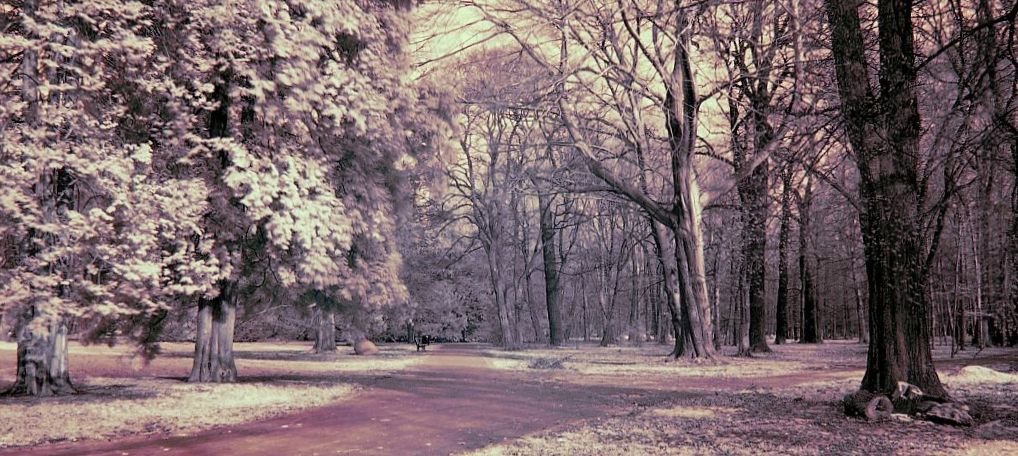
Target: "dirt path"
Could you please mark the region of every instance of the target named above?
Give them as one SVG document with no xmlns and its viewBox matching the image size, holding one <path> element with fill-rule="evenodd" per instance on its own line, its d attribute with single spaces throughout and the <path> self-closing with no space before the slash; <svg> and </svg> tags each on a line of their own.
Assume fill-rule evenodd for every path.
<svg viewBox="0 0 1018 456">
<path fill-rule="evenodd" d="M 267 420 L 179 437 L 152 436 L 108 442 L 86 442 L 48 445 L 10 450 L 0 454 L 43 455 L 219 455 L 234 454 L 257 455 L 393 454 L 406 455 L 442 455 L 485 446 L 499 441 L 609 413 L 635 403 L 651 404 L 664 400 L 667 395 L 659 391 L 595 386 L 570 386 L 550 382 L 540 374 L 498 371 L 487 366 L 488 361 L 475 350 L 467 348 L 446 348 L 428 352 L 422 364 L 394 376 L 372 377 L 360 381 L 370 388 L 353 398 L 334 405 Z"/>
<path fill-rule="evenodd" d="M 366 390 L 342 402 L 285 416 L 183 436 L 150 435 L 116 440 L 55 444 L 0 450 L 0 455 L 22 455 L 315 455 L 338 454 L 365 455 L 443 455 L 468 450 L 593 418 L 632 411 L 635 405 L 648 406 L 723 390 L 784 387 L 806 382 L 861 376 L 861 367 L 847 366 L 822 372 L 798 372 L 758 378 L 679 378 L 664 382 L 659 378 L 626 377 L 626 387 L 612 386 L 620 383 L 619 376 L 586 375 L 563 382 L 554 371 L 512 371 L 492 369 L 477 347 L 456 345 L 431 349 L 419 365 L 392 375 L 343 376 L 343 381 L 363 384 Z M 1005 357 L 972 360 L 960 359 L 937 362 L 939 367 L 956 368 L 970 364 L 1013 361 L 1013 353 Z M 245 381 L 264 380 L 254 376 Z"/>
</svg>

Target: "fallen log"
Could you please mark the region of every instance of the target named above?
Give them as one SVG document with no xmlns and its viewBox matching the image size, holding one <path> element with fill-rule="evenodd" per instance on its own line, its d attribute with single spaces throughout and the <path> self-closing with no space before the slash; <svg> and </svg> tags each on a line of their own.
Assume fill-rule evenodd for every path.
<svg viewBox="0 0 1018 456">
<path fill-rule="evenodd" d="M 891 418 L 891 415 L 894 411 L 894 407 L 889 397 L 864 390 L 860 390 L 853 393 L 847 394 L 843 399 L 843 404 L 846 415 L 851 416 L 863 417 L 870 422 L 883 421 Z"/>
</svg>

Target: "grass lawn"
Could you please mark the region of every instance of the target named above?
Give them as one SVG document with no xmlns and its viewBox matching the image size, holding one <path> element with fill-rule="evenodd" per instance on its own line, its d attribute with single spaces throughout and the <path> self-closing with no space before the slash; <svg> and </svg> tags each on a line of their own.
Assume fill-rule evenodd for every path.
<svg viewBox="0 0 1018 456">
<path fill-rule="evenodd" d="M 354 356 L 350 347 L 340 347 L 336 354 L 312 355 L 308 343 L 236 343 L 235 350 L 240 382 L 233 384 L 191 384 L 183 381 L 190 372 L 193 343 L 163 343 L 163 354 L 147 365 L 132 357 L 129 348 L 72 344 L 70 354 L 72 381 L 81 394 L 49 398 L 22 398 L 0 397 L 0 447 L 23 446 L 49 442 L 103 439 L 154 433 L 176 435 L 251 421 L 336 402 L 353 394 L 361 387 L 350 381 L 354 376 L 391 374 L 419 361 L 409 345 L 380 345 L 381 354 L 370 358 Z M 0 341 L 0 389 L 13 383 L 15 375 L 16 344 Z"/>
<path fill-rule="evenodd" d="M 671 347 L 654 346 L 601 348 L 580 344 L 555 349 L 543 348 L 517 352 L 486 351 L 496 368 L 510 370 L 547 369 L 557 381 L 590 386 L 612 384 L 672 392 L 664 402 L 646 406 L 638 404 L 614 414 L 576 422 L 566 428 L 535 434 L 467 453 L 473 456 L 512 455 L 677 455 L 722 454 L 744 455 L 775 454 L 811 455 L 818 454 L 893 454 L 1018 455 L 1018 372 L 1011 372 L 1018 357 L 1011 349 L 968 350 L 952 357 L 947 347 L 938 347 L 934 354 L 941 377 L 955 398 L 969 405 L 978 426 L 958 429 L 896 414 L 892 422 L 872 423 L 845 417 L 838 398 L 858 388 L 865 366 L 866 346 L 846 341 L 831 341 L 821 345 L 773 345 L 774 352 L 747 358 L 723 357 L 718 364 L 693 364 L 681 361 L 669 362 L 661 356 Z"/>
</svg>

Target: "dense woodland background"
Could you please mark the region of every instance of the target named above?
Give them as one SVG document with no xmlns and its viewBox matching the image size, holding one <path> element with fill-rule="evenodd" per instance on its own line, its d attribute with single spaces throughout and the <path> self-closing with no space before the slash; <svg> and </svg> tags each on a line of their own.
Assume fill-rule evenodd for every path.
<svg viewBox="0 0 1018 456">
<path fill-rule="evenodd" d="M 673 357 L 703 359 L 766 352 L 769 344 L 847 339 L 871 343 L 865 390 L 886 391 L 901 379 L 946 397 L 928 364 L 930 343 L 961 350 L 1018 343 L 1018 95 L 1015 25 L 1018 3 L 1006 0 L 901 1 L 632 1 L 499 0 L 444 2 L 381 1 L 7 1 L 0 4 L 0 287 L 3 335 L 19 342 L 17 392 L 44 394 L 73 391 L 66 361 L 66 340 L 137 342 L 143 355 L 154 357 L 158 340 L 196 340 L 193 381 L 234 381 L 231 341 L 275 338 L 315 340 L 315 350 L 335 350 L 336 339 L 487 341 L 515 350 L 533 343 L 668 344 Z"/>
</svg>

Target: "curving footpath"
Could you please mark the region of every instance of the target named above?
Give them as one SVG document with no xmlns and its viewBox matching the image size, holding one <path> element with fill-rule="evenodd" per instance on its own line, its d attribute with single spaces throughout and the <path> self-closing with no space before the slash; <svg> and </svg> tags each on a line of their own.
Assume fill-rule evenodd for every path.
<svg viewBox="0 0 1018 456">
<path fill-rule="evenodd" d="M 606 414 L 635 403 L 651 404 L 665 400 L 667 395 L 659 391 L 627 388 L 569 385 L 545 381 L 543 375 L 494 370 L 475 347 L 435 346 L 418 365 L 395 375 L 354 379 L 368 388 L 354 397 L 335 404 L 266 420 L 215 429 L 187 436 L 150 436 L 111 441 L 51 444 L 28 448 L 13 448 L 0 454 L 39 455 L 320 455 L 444 455 L 482 447 L 505 440 Z"/>
</svg>

